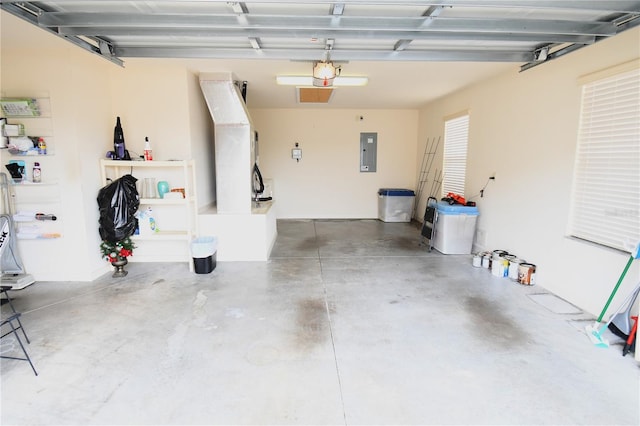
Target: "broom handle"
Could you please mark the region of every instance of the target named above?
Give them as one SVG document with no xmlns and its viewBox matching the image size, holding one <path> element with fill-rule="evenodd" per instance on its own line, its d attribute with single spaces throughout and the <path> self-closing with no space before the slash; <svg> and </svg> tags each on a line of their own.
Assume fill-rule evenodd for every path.
<svg viewBox="0 0 640 426">
<path fill-rule="evenodd" d="M 600 323 L 605 314 L 607 309 L 609 305 L 613 299 L 616 293 L 618 288 L 623 280 L 630 266 L 634 259 L 631 255 L 617 283 L 612 292 L 601 313 L 597 320 L 598 323 Z"/>
</svg>

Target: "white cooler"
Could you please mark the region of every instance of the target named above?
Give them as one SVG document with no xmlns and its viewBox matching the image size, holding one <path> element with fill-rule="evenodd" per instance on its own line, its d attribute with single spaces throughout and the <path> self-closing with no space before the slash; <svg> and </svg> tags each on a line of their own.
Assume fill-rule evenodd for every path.
<svg viewBox="0 0 640 426">
<path fill-rule="evenodd" d="M 473 207 L 456 204 L 450 205 L 446 202 L 441 201 L 437 203 L 436 210 L 435 236 L 433 240 L 433 247 L 440 252 L 444 254 L 471 254 L 477 219 L 479 215 L 477 207 Z"/>
</svg>

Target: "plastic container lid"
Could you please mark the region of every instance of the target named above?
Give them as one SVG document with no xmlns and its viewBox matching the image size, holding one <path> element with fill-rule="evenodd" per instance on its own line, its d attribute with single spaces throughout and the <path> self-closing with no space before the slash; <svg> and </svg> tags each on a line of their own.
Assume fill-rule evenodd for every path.
<svg viewBox="0 0 640 426">
<path fill-rule="evenodd" d="M 447 202 L 443 201 L 439 201 L 437 204 L 437 209 L 439 213 L 444 214 L 458 214 L 475 215 L 479 215 L 478 207 L 474 206 L 466 206 L 459 204 L 455 204 L 451 205 Z"/>
<path fill-rule="evenodd" d="M 380 188 L 378 192 L 379 195 L 386 196 L 415 196 L 415 192 L 414 191 L 409 189 L 393 188 Z"/>
</svg>

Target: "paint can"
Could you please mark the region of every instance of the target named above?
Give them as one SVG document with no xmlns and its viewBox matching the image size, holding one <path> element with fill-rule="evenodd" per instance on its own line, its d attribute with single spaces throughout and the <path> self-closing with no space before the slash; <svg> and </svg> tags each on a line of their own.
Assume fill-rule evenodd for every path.
<svg viewBox="0 0 640 426">
<path fill-rule="evenodd" d="M 529 263 L 521 263 L 518 268 L 518 283 L 525 285 L 535 285 L 536 265 Z"/>
<path fill-rule="evenodd" d="M 511 254 L 506 254 L 508 255 L 504 255 L 505 262 L 504 265 L 503 277 L 508 278 L 509 276 L 509 268 L 512 261 L 517 258 L 516 256 Z"/>
<path fill-rule="evenodd" d="M 506 262 L 505 256 L 509 254 L 505 251 L 497 250 L 493 252 L 493 255 L 491 265 L 491 269 L 492 275 L 499 277 L 505 277 L 505 260 Z"/>
<path fill-rule="evenodd" d="M 507 259 L 501 257 L 493 260 L 492 265 L 492 274 L 498 277 L 507 277 L 508 275 L 508 267 L 509 263 Z"/>
<path fill-rule="evenodd" d="M 477 268 L 482 266 L 482 258 L 480 254 L 477 254 L 473 256 L 472 265 Z"/>
<path fill-rule="evenodd" d="M 513 281 L 518 282 L 518 279 L 519 265 L 526 262 L 524 259 L 514 258 L 509 261 L 508 277 Z"/>
<path fill-rule="evenodd" d="M 490 268 L 491 262 L 491 255 L 487 253 L 483 255 L 482 260 L 482 267 L 486 269 Z"/>
<path fill-rule="evenodd" d="M 508 277 L 509 262 L 507 259 L 503 259 L 502 264 L 501 274 L 500 276 L 504 278 Z"/>
</svg>

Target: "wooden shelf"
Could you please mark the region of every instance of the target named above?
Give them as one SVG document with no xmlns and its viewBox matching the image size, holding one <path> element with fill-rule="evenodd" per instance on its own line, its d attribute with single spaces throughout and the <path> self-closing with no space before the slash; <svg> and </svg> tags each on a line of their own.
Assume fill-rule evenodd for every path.
<svg viewBox="0 0 640 426">
<path fill-rule="evenodd" d="M 186 231 L 158 231 L 150 234 L 142 235 L 136 234 L 132 236 L 132 240 L 141 241 L 158 241 L 162 240 L 167 241 L 182 241 L 191 239 L 190 232 Z"/>
<path fill-rule="evenodd" d="M 189 200 L 182 198 L 171 198 L 167 199 L 155 198 L 140 198 L 139 203 L 145 205 L 183 205 L 187 204 Z"/>
<path fill-rule="evenodd" d="M 161 168 L 174 167 L 178 168 L 185 167 L 185 164 L 193 163 L 189 160 L 155 160 L 151 161 L 135 160 L 112 160 L 102 159 L 101 162 L 103 166 L 108 167 L 134 167 Z"/>
</svg>

